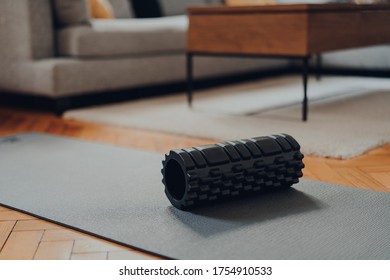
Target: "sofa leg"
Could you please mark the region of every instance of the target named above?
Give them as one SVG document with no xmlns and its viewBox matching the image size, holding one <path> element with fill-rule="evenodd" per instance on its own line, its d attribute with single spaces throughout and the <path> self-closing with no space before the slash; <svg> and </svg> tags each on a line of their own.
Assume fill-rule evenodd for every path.
<svg viewBox="0 0 390 280">
<path fill-rule="evenodd" d="M 71 105 L 72 103 L 70 98 L 59 98 L 54 100 L 54 104 L 53 108 L 56 115 L 58 116 L 62 116 L 62 115 L 67 109 L 71 108 Z"/>
</svg>

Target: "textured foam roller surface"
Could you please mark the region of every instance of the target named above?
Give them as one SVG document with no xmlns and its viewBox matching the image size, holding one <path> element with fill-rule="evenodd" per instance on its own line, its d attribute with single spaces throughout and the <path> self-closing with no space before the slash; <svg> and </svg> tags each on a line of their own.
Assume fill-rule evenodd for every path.
<svg viewBox="0 0 390 280">
<path fill-rule="evenodd" d="M 165 157 L 162 171 L 166 194 L 172 205 L 180 209 L 188 210 L 202 204 L 214 204 L 220 201 L 282 189 L 299 182 L 304 165 L 302 161 L 304 156 L 300 151 L 300 145 L 291 135 L 281 134 L 282 135 L 265 136 L 196 147 L 174 150 L 170 151 Z"/>
<path fill-rule="evenodd" d="M 302 179 L 291 187 L 275 192 L 232 200 L 196 208 L 190 212 L 176 209 L 166 197 L 161 179 L 161 163 L 165 155 L 59 137 L 37 134 L 24 134 L 18 136 L 0 139 L 0 203 L 69 227 L 74 228 L 125 245 L 170 258 L 179 259 L 390 259 L 390 194 Z"/>
</svg>

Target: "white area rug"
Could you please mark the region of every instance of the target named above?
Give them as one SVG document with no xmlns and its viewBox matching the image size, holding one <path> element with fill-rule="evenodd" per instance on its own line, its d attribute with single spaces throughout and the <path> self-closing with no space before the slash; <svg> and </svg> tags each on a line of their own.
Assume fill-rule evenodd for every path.
<svg viewBox="0 0 390 280">
<path fill-rule="evenodd" d="M 308 94 L 310 103 L 308 122 L 301 122 L 301 102 L 303 94 L 302 80 L 298 75 L 289 77 L 275 78 L 199 92 L 195 92 L 193 109 L 187 106 L 185 94 L 151 99 L 134 101 L 113 105 L 70 111 L 65 114 L 66 118 L 160 131 L 178 134 L 215 139 L 217 141 L 238 139 L 280 133 L 287 133 L 295 137 L 300 143 L 305 154 L 326 157 L 351 158 L 390 141 L 390 80 L 378 78 L 344 77 L 332 77 L 324 76 L 320 82 L 312 78 L 309 82 Z"/>
</svg>

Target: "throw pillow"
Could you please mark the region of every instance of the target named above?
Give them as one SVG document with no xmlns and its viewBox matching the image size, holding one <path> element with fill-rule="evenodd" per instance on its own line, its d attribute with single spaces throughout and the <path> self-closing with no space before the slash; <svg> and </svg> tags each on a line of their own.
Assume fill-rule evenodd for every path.
<svg viewBox="0 0 390 280">
<path fill-rule="evenodd" d="M 130 0 L 109 0 L 110 3 L 113 9 L 114 14 L 115 18 L 132 18 L 133 16 L 133 11 L 132 7 L 131 2 Z"/>
<path fill-rule="evenodd" d="M 53 6 L 56 23 L 60 26 L 67 26 L 74 25 L 89 24 L 89 12 L 87 2 L 86 0 L 53 0 Z"/>
<path fill-rule="evenodd" d="M 144 18 L 159 17 L 163 16 L 160 6 L 160 5 L 158 0 L 132 0 L 132 4 L 134 12 L 137 18 Z"/>
<path fill-rule="evenodd" d="M 89 2 L 90 14 L 92 18 L 103 19 L 109 19 L 114 18 L 113 9 L 109 1 L 107 0 L 89 0 Z"/>
</svg>

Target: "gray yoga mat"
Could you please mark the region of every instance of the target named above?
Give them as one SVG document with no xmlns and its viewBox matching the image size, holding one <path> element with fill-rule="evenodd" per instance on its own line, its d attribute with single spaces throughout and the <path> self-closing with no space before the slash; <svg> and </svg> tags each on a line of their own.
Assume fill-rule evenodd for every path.
<svg viewBox="0 0 390 280">
<path fill-rule="evenodd" d="M 113 241 L 170 258 L 181 259 L 390 259 L 390 194 L 335 185 L 309 180 L 302 180 L 293 189 L 201 208 L 192 213 L 180 211 L 172 207 L 165 196 L 160 172 L 163 155 L 64 138 L 38 134 L 25 134 L 0 139 L 0 203 Z"/>
</svg>

